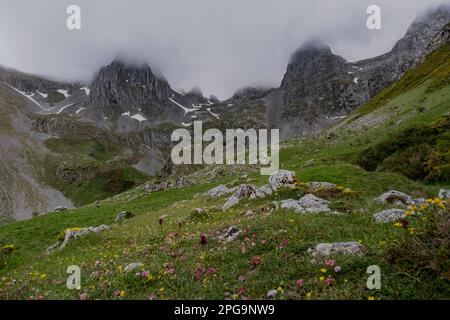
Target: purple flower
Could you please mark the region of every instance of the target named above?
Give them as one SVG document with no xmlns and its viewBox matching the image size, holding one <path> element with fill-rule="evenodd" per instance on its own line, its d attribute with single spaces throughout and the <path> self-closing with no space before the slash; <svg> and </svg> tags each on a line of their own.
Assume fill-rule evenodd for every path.
<svg viewBox="0 0 450 320">
<path fill-rule="evenodd" d="M 301 288 L 303 287 L 305 282 L 304 281 L 303 279 L 298 279 L 296 282 L 296 284 L 297 288 Z"/>
<path fill-rule="evenodd" d="M 204 246 L 207 244 L 207 240 L 206 235 L 202 234 L 200 236 L 200 244 Z"/>
<path fill-rule="evenodd" d="M 336 261 L 333 259 L 327 259 L 329 260 L 325 260 L 325 265 L 329 267 L 334 267 L 336 265 Z"/>
<path fill-rule="evenodd" d="M 342 271 L 342 268 L 340 266 L 336 266 L 334 270 L 337 274 L 338 273 Z"/>
</svg>

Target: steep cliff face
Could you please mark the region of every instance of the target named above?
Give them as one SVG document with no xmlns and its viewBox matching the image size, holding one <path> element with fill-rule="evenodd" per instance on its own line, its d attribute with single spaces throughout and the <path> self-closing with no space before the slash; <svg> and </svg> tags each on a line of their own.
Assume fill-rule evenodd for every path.
<svg viewBox="0 0 450 320">
<path fill-rule="evenodd" d="M 144 65 L 139 67 L 126 65 L 118 61 L 114 61 L 99 71 L 96 75 L 92 84 L 92 89 L 90 99 L 90 104 L 96 107 L 108 110 L 108 108 L 117 108 L 123 111 L 138 111 L 149 112 L 153 108 L 159 108 L 168 103 L 172 93 L 171 89 L 167 81 L 156 77 L 148 65 Z"/>
</svg>

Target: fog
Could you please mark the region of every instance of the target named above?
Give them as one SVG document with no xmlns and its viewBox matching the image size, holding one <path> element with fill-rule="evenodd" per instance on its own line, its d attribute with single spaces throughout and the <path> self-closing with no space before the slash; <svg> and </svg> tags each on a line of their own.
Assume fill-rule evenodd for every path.
<svg viewBox="0 0 450 320">
<path fill-rule="evenodd" d="M 131 61 L 148 62 L 154 70 L 166 77 L 173 88 L 188 90 L 196 86 L 200 87 L 204 94 L 214 94 L 221 98 L 228 98 L 237 89 L 246 86 L 278 87 L 291 54 L 305 41 L 312 37 L 319 38 L 330 46 L 334 52 L 351 61 L 372 57 L 389 51 L 397 40 L 401 38 L 416 15 L 430 6 L 441 4 L 443 0 L 267 0 L 78 0 L 0 0 L 0 65 L 6 66 L 60 80 L 76 80 L 89 81 L 96 70 L 118 56 Z M 367 7 L 374 3 L 381 7 L 382 30 L 369 31 L 366 26 Z M 81 30 L 69 30 L 66 26 L 67 15 L 66 10 L 71 3 L 81 7 Z"/>
</svg>

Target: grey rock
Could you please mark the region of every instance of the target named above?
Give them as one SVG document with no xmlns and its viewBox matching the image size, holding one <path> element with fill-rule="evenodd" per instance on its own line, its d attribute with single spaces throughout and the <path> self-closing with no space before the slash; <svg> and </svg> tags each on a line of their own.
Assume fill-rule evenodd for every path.
<svg viewBox="0 0 450 320">
<path fill-rule="evenodd" d="M 124 212 L 120 212 L 116 217 L 114 221 L 117 222 L 123 221 L 129 219 L 133 217 L 133 214 L 131 212 L 123 211 Z"/>
<path fill-rule="evenodd" d="M 311 192 L 315 192 L 319 189 L 326 189 L 324 190 L 332 189 L 336 188 L 336 185 L 332 183 L 328 182 L 310 182 L 309 185 L 309 189 Z"/>
<path fill-rule="evenodd" d="M 241 231 L 235 226 L 233 226 L 229 228 L 225 234 L 220 237 L 220 239 L 227 242 L 231 242 L 237 239 L 241 234 Z"/>
<path fill-rule="evenodd" d="M 129 272 L 134 270 L 143 266 L 143 264 L 139 262 L 133 262 L 135 263 L 131 263 L 126 266 L 125 266 L 124 270 L 125 272 Z"/>
<path fill-rule="evenodd" d="M 271 290 L 267 292 L 267 298 L 270 298 L 268 299 L 272 298 L 272 299 L 276 297 L 278 295 L 278 291 L 276 290 Z"/>
<path fill-rule="evenodd" d="M 377 213 L 373 215 L 374 218 L 377 223 L 386 223 L 393 222 L 405 217 L 405 210 L 397 209 L 388 209 Z"/>
<path fill-rule="evenodd" d="M 268 185 L 264 185 L 264 186 L 257 188 L 256 193 L 256 197 L 259 198 L 263 198 L 267 196 L 272 194 L 273 192 L 272 188 Z"/>
<path fill-rule="evenodd" d="M 298 213 L 312 213 L 327 212 L 331 213 L 333 211 L 327 206 L 331 203 L 329 201 L 319 198 L 311 194 L 308 194 L 301 198 L 302 199 L 296 200 L 290 199 L 281 201 L 281 208 L 289 210 L 290 209 L 294 209 Z"/>
<path fill-rule="evenodd" d="M 412 203 L 413 202 L 413 198 L 405 193 L 393 190 L 383 193 L 383 194 L 376 198 L 375 197 L 375 201 L 386 204 L 394 204 L 398 201 L 400 201 L 404 204 L 408 205 Z"/>
<path fill-rule="evenodd" d="M 252 185 L 248 184 L 242 184 L 244 185 L 240 185 L 234 193 L 227 201 L 222 207 L 222 210 L 226 210 L 235 205 L 242 199 L 245 198 L 256 198 L 256 187 Z"/>
<path fill-rule="evenodd" d="M 313 256 L 318 256 L 325 257 L 333 255 L 338 253 L 350 255 L 363 254 L 366 250 L 364 246 L 357 242 L 336 242 L 334 243 L 321 243 L 316 245 L 315 247 L 308 250 Z"/>
<path fill-rule="evenodd" d="M 276 191 L 281 188 L 293 188 L 295 187 L 296 177 L 295 172 L 291 171 L 284 170 L 280 170 L 272 174 L 269 178 L 269 184 L 273 191 Z"/>
<path fill-rule="evenodd" d="M 445 200 L 450 199 L 450 190 L 443 189 L 442 188 L 439 192 L 438 196 L 440 199 Z"/>
<path fill-rule="evenodd" d="M 87 234 L 94 233 L 99 233 L 109 229 L 109 226 L 105 225 L 101 225 L 97 227 L 93 227 L 81 228 L 80 230 L 74 231 L 70 229 L 67 229 L 65 233 L 65 237 L 61 244 L 60 243 L 59 247 L 60 250 L 64 248 L 68 244 L 71 239 L 77 239 L 86 236 Z M 57 247 L 56 245 L 55 248 Z"/>
<path fill-rule="evenodd" d="M 206 192 L 205 195 L 211 198 L 217 198 L 233 192 L 237 189 L 235 188 L 228 188 L 228 187 L 224 185 L 220 185 L 218 186 L 213 188 Z"/>
</svg>

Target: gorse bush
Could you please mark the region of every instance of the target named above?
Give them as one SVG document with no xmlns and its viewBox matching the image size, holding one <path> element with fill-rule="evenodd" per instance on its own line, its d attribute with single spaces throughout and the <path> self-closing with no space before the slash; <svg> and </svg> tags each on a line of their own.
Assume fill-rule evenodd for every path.
<svg viewBox="0 0 450 320">
<path fill-rule="evenodd" d="M 450 115 L 439 119 L 431 125 L 420 127 L 409 128 L 397 135 L 383 141 L 359 154 L 356 158 L 355 163 L 360 166 L 369 171 L 392 171 L 400 173 L 409 178 L 415 180 L 423 180 L 429 182 L 450 182 Z"/>
</svg>

